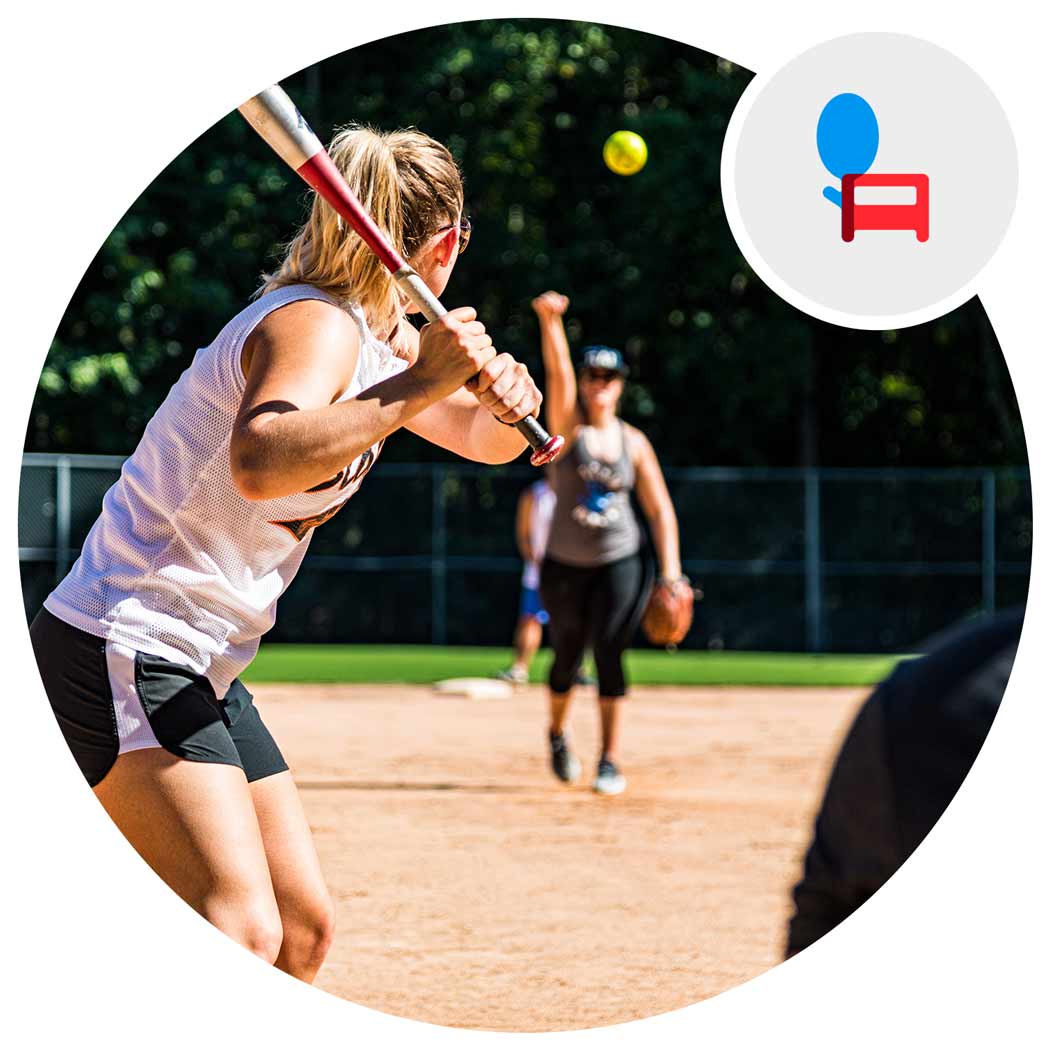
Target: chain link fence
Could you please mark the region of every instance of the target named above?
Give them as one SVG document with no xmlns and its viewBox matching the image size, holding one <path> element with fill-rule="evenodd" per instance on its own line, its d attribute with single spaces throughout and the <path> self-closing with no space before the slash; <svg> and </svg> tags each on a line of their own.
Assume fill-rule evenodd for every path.
<svg viewBox="0 0 1050 1050">
<path fill-rule="evenodd" d="M 784 469 L 670 468 L 665 473 L 680 521 L 684 570 L 702 585 L 705 596 L 683 648 L 864 652 L 905 650 L 962 617 L 1026 602 L 1032 543 L 1032 500 L 1027 469 Z M 520 569 L 513 532 L 517 496 L 537 474 L 528 467 L 381 463 L 365 482 L 365 495 L 351 500 L 333 520 L 317 530 L 300 573 L 280 603 L 278 622 L 268 638 L 291 642 L 367 642 L 508 645 L 516 616 Z M 26 614 L 31 618 L 72 563 L 123 463 L 121 457 L 25 454 L 19 496 L 19 555 Z"/>
</svg>

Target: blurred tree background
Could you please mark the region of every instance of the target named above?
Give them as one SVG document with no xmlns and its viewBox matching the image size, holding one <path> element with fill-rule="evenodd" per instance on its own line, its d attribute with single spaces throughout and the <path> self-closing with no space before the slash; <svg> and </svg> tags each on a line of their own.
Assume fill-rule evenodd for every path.
<svg viewBox="0 0 1050 1050">
<path fill-rule="evenodd" d="M 723 213 L 718 179 L 724 129 L 751 73 L 716 56 L 652 35 L 580 22 L 517 20 L 455 24 L 394 37 L 345 52 L 284 82 L 321 137 L 351 119 L 384 128 L 415 125 L 449 145 L 464 169 L 474 237 L 445 296 L 446 305 L 474 304 L 501 347 L 539 368 L 536 326 L 528 301 L 547 287 L 569 294 L 573 346 L 599 341 L 623 348 L 633 367 L 623 413 L 648 431 L 665 464 L 888 466 L 1021 465 L 1027 462 L 1022 427 L 1008 372 L 990 325 L 977 299 L 931 324 L 881 333 L 847 330 L 813 320 L 784 303 L 755 277 L 737 249 Z M 173 381 L 249 297 L 304 213 L 308 194 L 235 112 L 222 120 L 181 153 L 129 209 L 89 267 L 55 335 L 28 424 L 27 450 L 128 453 Z M 649 142 L 650 163 L 634 178 L 614 176 L 601 163 L 601 144 L 619 127 L 638 131 Z M 443 459 L 447 455 L 406 434 L 388 445 L 385 456 L 405 460 Z"/>
</svg>

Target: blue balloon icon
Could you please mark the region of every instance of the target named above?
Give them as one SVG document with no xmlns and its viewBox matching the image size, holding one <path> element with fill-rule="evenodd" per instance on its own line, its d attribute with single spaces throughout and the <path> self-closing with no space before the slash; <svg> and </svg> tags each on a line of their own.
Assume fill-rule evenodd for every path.
<svg viewBox="0 0 1050 1050">
<path fill-rule="evenodd" d="M 879 146 L 879 127 L 874 111 L 865 99 L 854 93 L 843 93 L 832 98 L 824 107 L 818 120 L 816 136 L 818 152 L 825 167 L 839 180 L 847 173 L 864 174 L 874 161 Z M 823 196 L 841 208 L 841 190 L 828 186 L 823 189 Z"/>
</svg>

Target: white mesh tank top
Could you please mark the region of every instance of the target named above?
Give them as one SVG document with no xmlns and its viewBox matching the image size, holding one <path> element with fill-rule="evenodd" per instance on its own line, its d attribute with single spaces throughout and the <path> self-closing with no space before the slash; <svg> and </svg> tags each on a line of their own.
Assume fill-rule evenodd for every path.
<svg viewBox="0 0 1050 1050">
<path fill-rule="evenodd" d="M 53 615 L 86 632 L 182 664 L 208 677 L 220 698 L 254 657 L 261 636 L 273 625 L 277 600 L 291 582 L 305 554 L 313 528 L 330 518 L 355 493 L 381 450 L 381 440 L 327 482 L 301 494 L 266 501 L 248 501 L 234 488 L 228 443 L 245 384 L 240 360 L 244 342 L 259 322 L 273 310 L 299 299 L 321 299 L 348 310 L 362 335 L 359 359 L 352 382 L 339 400 L 345 400 L 405 368 L 407 363 L 371 334 L 362 310 L 306 285 L 294 285 L 264 295 L 232 319 L 209 346 L 199 350 L 147 426 L 140 443 L 105 496 L 102 509 L 73 568 L 43 604 Z"/>
</svg>

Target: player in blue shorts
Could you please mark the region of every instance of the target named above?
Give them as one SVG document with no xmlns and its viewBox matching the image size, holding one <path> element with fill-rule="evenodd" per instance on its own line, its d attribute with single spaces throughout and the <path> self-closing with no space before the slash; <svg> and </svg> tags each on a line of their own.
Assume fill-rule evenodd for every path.
<svg viewBox="0 0 1050 1050">
<path fill-rule="evenodd" d="M 543 607 L 539 592 L 540 565 L 543 558 L 554 508 L 555 496 L 547 482 L 542 479 L 528 486 L 519 497 L 516 518 L 516 538 L 519 551 L 524 562 L 518 618 L 514 638 L 514 660 L 511 667 L 499 673 L 498 677 L 514 684 L 527 684 L 530 665 L 541 644 L 543 628 L 549 621 L 549 615 Z"/>
</svg>

